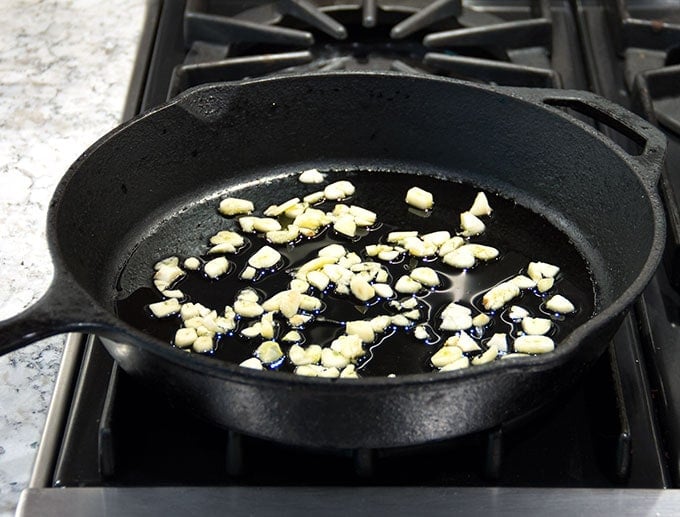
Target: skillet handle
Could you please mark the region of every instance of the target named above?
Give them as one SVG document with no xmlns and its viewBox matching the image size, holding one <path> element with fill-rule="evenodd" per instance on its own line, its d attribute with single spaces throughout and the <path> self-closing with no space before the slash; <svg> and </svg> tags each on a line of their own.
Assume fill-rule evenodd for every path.
<svg viewBox="0 0 680 517">
<path fill-rule="evenodd" d="M 98 309 L 93 301 L 79 288 L 74 283 L 55 278 L 47 291 L 39 300 L 17 315 L 6 320 L 0 321 L 0 356 L 45 338 L 55 335 L 68 332 L 88 332 L 109 329 L 114 325 L 107 313 Z"/>
<path fill-rule="evenodd" d="M 625 153 L 625 157 L 635 168 L 651 188 L 656 188 L 664 161 L 667 142 L 664 134 L 649 122 L 619 105 L 590 92 L 566 90 L 530 89 L 516 88 L 515 92 L 523 98 L 549 107 L 556 108 L 554 111 L 591 131 L 599 132 L 591 126 L 581 121 L 559 108 L 568 108 L 610 128 L 621 134 L 636 144 L 641 151 L 636 154 L 626 149 L 620 148 Z"/>
</svg>

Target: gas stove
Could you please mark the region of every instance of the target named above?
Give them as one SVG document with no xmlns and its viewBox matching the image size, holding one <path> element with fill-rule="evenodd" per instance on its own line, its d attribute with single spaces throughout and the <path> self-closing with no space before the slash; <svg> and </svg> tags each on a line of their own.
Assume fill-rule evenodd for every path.
<svg viewBox="0 0 680 517">
<path fill-rule="evenodd" d="M 132 515 L 196 513 L 272 514 L 284 511 L 373 514 L 381 510 L 395 513 L 434 512 L 549 512 L 558 514 L 672 512 L 680 507 L 680 491 L 670 489 L 680 486 L 680 380 L 677 375 L 680 308 L 680 179 L 676 166 L 680 159 L 680 4 L 615 0 L 470 0 L 385 0 L 234 0 L 151 1 L 124 119 L 147 110 L 193 86 L 218 81 L 335 70 L 377 70 L 440 75 L 499 85 L 591 90 L 642 114 L 668 134 L 669 156 L 660 185 L 668 216 L 669 236 L 664 264 L 629 314 L 604 355 L 574 388 L 550 405 L 520 419 L 480 433 L 426 445 L 400 448 L 318 451 L 278 444 L 212 426 L 133 380 L 117 367 L 95 336 L 69 336 L 31 483 L 22 495 L 17 515 Z M 636 144 L 612 127 L 599 128 L 622 146 L 634 150 Z"/>
</svg>

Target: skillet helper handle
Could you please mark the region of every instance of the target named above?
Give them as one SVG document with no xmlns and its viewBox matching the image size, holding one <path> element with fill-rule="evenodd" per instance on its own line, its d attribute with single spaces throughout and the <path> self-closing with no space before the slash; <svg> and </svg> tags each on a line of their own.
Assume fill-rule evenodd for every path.
<svg viewBox="0 0 680 517">
<path fill-rule="evenodd" d="M 656 188 L 661 172 L 667 144 L 665 135 L 646 120 L 615 103 L 590 92 L 565 90 L 527 89 L 517 89 L 521 97 L 555 108 L 557 113 L 585 127 L 590 131 L 598 131 L 591 126 L 577 119 L 559 108 L 568 108 L 616 131 L 636 144 L 640 152 L 634 153 L 622 148 L 626 158 L 641 174 L 651 188 Z"/>
<path fill-rule="evenodd" d="M 100 313 L 93 304 L 78 288 L 71 288 L 68 282 L 54 280 L 47 291 L 39 300 L 19 314 L 6 320 L 0 321 L 0 356 L 45 338 L 55 335 L 68 332 L 86 332 L 99 330 L 108 326 L 105 313 Z"/>
</svg>

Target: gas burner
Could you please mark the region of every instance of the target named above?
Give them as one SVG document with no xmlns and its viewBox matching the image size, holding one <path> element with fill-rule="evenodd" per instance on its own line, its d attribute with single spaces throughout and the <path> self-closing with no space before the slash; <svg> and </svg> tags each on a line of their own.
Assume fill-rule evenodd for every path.
<svg viewBox="0 0 680 517">
<path fill-rule="evenodd" d="M 444 75 L 494 84 L 520 86 L 561 86 L 562 81 L 551 62 L 553 27 L 549 0 L 533 0 L 523 9 L 508 9 L 496 14 L 477 7 L 462 6 L 461 0 L 436 0 L 423 8 L 414 0 L 387 0 L 385 4 L 371 0 L 339 2 L 332 0 L 318 0 L 314 5 L 306 0 L 281 0 L 265 3 L 247 0 L 233 3 L 188 2 L 184 15 L 185 44 L 189 50 L 184 63 L 175 68 L 169 93 L 169 98 L 190 87 L 207 82 L 238 80 L 284 73 L 303 73 L 342 70 L 387 70 Z"/>
</svg>

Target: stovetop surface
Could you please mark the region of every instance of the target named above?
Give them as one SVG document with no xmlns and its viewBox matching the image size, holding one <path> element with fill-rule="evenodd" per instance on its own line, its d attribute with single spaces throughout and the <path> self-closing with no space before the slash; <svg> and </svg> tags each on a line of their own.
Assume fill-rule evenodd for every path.
<svg viewBox="0 0 680 517">
<path fill-rule="evenodd" d="M 669 139 L 669 162 L 660 184 L 669 215 L 670 234 L 665 263 L 596 365 L 577 386 L 551 405 L 524 419 L 481 433 L 425 446 L 390 450 L 312 451 L 280 445 L 216 428 L 168 402 L 118 369 L 94 337 L 73 345 L 70 361 L 81 364 L 63 383 L 69 396 L 56 404 L 45 441 L 59 446 L 40 455 L 32 487 L 230 486 L 346 487 L 351 486 L 669 488 L 680 483 L 680 381 L 673 366 L 680 361 L 676 347 L 680 276 L 676 258 L 680 237 L 675 164 L 680 160 L 680 137 L 674 125 L 676 111 L 680 111 L 680 81 L 673 81 L 680 44 L 680 6 L 676 3 L 611 0 L 468 2 L 436 1 L 423 11 L 415 0 L 347 2 L 322 0 L 319 9 L 301 0 L 213 2 L 168 0 L 151 4 L 126 114 L 127 118 L 199 83 L 317 70 L 372 69 L 438 74 L 494 84 L 590 89 L 644 115 L 662 127 Z M 624 147 L 631 143 L 610 131 L 609 135 Z"/>
</svg>

